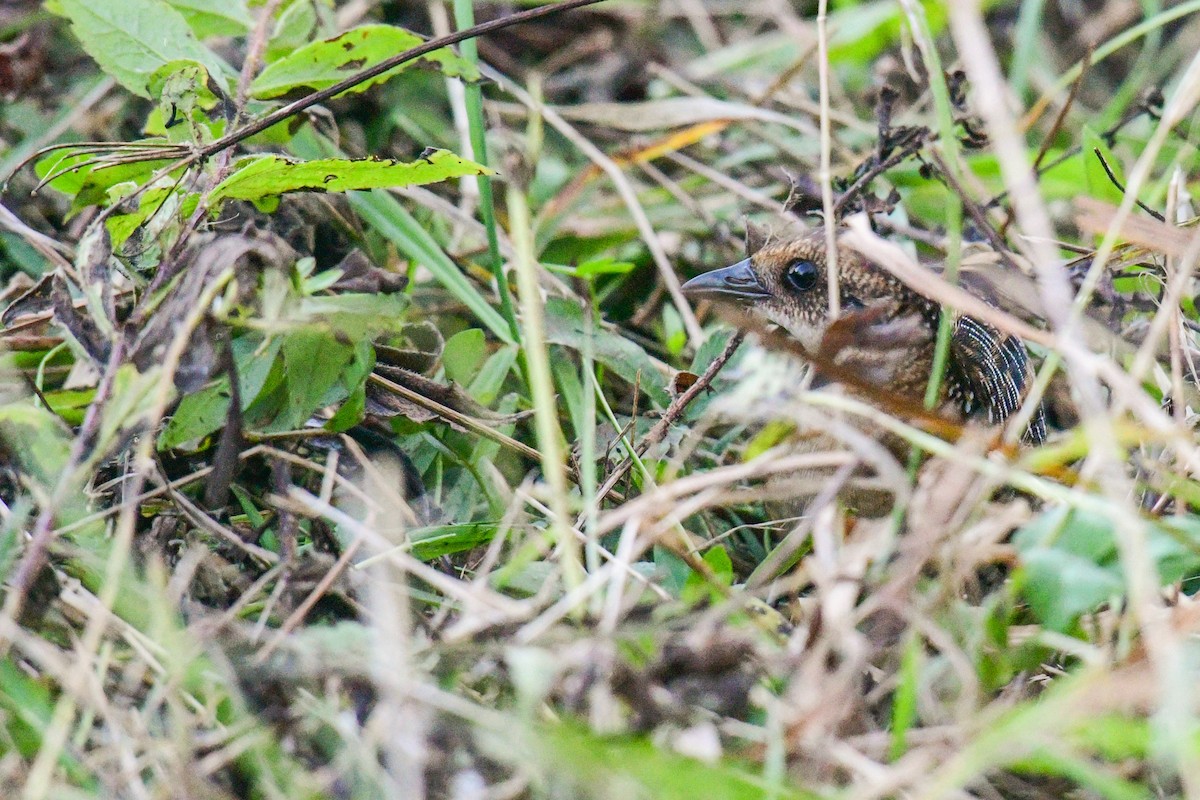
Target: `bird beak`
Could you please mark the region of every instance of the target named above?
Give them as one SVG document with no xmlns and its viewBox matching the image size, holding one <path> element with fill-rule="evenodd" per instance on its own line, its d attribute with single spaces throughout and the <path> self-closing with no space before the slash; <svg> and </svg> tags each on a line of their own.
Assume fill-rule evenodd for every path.
<svg viewBox="0 0 1200 800">
<path fill-rule="evenodd" d="M 748 301 L 755 301 L 771 296 L 759 280 L 751 264 L 751 259 L 747 258 L 733 265 L 708 272 L 687 281 L 682 287 L 683 292 L 694 297 Z"/>
</svg>

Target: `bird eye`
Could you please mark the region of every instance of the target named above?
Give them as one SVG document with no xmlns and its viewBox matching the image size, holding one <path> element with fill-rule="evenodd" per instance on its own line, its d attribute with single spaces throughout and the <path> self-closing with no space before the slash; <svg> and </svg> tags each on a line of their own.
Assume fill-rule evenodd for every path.
<svg viewBox="0 0 1200 800">
<path fill-rule="evenodd" d="M 798 259 L 789 265 L 784 275 L 786 281 L 796 292 L 807 292 L 814 288 L 818 282 L 819 271 L 816 265 L 808 259 Z"/>
</svg>

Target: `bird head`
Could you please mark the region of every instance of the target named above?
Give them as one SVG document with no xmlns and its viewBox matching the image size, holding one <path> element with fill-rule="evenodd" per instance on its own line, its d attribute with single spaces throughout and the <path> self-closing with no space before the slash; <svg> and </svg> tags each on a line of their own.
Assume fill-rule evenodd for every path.
<svg viewBox="0 0 1200 800">
<path fill-rule="evenodd" d="M 831 325 L 826 245 L 823 233 L 818 232 L 801 238 L 768 243 L 748 258 L 730 266 L 705 273 L 686 282 L 682 288 L 686 295 L 734 303 L 779 325 L 811 353 L 819 352 Z M 887 272 L 847 249 L 840 249 L 838 272 L 840 319 L 868 312 L 872 327 L 913 314 L 920 301 L 911 290 Z"/>
</svg>

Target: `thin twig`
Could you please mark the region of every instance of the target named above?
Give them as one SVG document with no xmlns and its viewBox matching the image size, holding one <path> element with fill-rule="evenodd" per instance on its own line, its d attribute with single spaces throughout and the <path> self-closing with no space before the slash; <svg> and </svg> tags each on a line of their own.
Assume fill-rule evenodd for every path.
<svg viewBox="0 0 1200 800">
<path fill-rule="evenodd" d="M 635 453 L 640 457 L 652 446 L 662 441 L 671 427 L 679 418 L 693 400 L 708 388 L 715 376 L 734 354 L 744 339 L 745 333 L 737 330 L 727 343 L 721 354 L 717 356 L 695 383 L 675 398 L 660 419 L 634 448 Z M 631 456 L 623 461 L 612 471 L 595 495 L 601 499 L 608 494 L 633 466 L 634 458 Z M 576 522 L 576 528 L 583 524 L 585 516 L 581 516 Z"/>
<path fill-rule="evenodd" d="M 1126 194 L 1126 188 L 1116 176 L 1099 148 L 1094 148 L 1093 151 L 1100 162 L 1106 174 L 1110 181 L 1122 194 Z M 1134 202 L 1138 207 L 1161 222 L 1166 222 L 1165 217 L 1159 212 L 1151 208 L 1135 197 Z"/>
</svg>

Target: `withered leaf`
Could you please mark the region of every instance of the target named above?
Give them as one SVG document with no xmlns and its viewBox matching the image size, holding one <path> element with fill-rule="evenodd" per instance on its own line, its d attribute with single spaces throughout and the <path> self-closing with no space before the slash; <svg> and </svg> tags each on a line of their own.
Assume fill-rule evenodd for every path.
<svg viewBox="0 0 1200 800">
<path fill-rule="evenodd" d="M 104 335 L 97 324 L 82 310 L 76 308 L 66 281 L 59 272 L 55 272 L 51 278 L 50 297 L 56 321 L 66 329 L 94 362 L 102 364 L 108 362 L 112 344 Z"/>
<path fill-rule="evenodd" d="M 423 404 L 416 400 L 405 397 L 374 382 L 367 382 L 367 414 L 387 419 L 398 415 L 419 423 L 440 419 L 460 430 L 466 429 L 454 421 L 454 413 L 471 417 L 492 426 L 516 422 L 533 412 L 524 412 L 509 414 L 499 414 L 479 404 L 456 385 L 444 385 L 409 370 L 377 363 L 375 373 L 429 401 Z M 439 406 L 452 412 L 448 414 L 440 412 Z"/>
<path fill-rule="evenodd" d="M 379 338 L 374 343 L 377 364 L 400 368 L 414 373 L 428 374 L 436 367 L 441 357 L 444 346 L 444 340 L 440 332 L 431 322 L 423 322 L 405 325 L 398 334 L 390 334 Z"/>
<path fill-rule="evenodd" d="M 0 317 L 0 323 L 7 327 L 20 317 L 24 316 L 41 314 L 52 309 L 51 292 L 51 285 L 55 273 L 46 273 L 35 284 L 19 294 L 8 306 Z"/>
<path fill-rule="evenodd" d="M 346 255 L 335 268 L 341 270 L 342 275 L 330 288 L 345 292 L 380 294 L 391 294 L 401 291 L 407 286 L 408 280 L 406 275 L 388 271 L 373 264 L 361 250 L 355 249 Z"/>
</svg>

